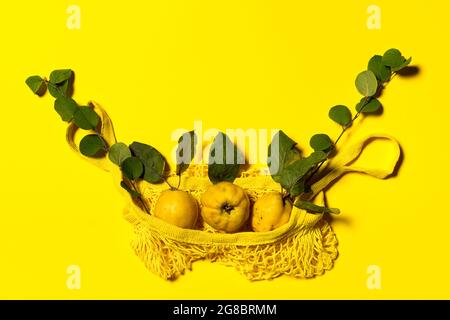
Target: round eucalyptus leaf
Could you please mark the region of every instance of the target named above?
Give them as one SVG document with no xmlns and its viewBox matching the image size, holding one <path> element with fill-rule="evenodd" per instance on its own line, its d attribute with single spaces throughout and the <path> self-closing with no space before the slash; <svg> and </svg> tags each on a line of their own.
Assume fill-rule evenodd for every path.
<svg viewBox="0 0 450 320">
<path fill-rule="evenodd" d="M 100 121 L 100 119 L 96 112 L 91 108 L 87 106 L 84 106 L 77 108 L 74 114 L 73 119 L 74 122 L 79 128 L 87 130 L 94 130 L 97 126 Z"/>
<path fill-rule="evenodd" d="M 375 98 L 371 98 L 368 102 L 365 97 L 356 105 L 356 108 L 357 112 L 368 113 L 372 113 L 376 112 L 381 108 L 381 104 L 379 100 Z"/>
<path fill-rule="evenodd" d="M 144 168 L 142 162 L 136 157 L 132 156 L 124 160 L 121 166 L 122 172 L 125 177 L 130 180 L 134 180 L 138 178 L 143 174 Z"/>
<path fill-rule="evenodd" d="M 378 55 L 374 55 L 370 60 L 368 64 L 368 70 L 372 71 L 375 75 L 378 80 L 382 82 L 386 82 L 390 79 L 391 75 L 391 71 L 389 67 L 383 64 L 382 60 L 382 56 Z"/>
<path fill-rule="evenodd" d="M 358 74 L 357 79 L 356 77 L 355 84 L 357 89 L 360 93 L 361 94 L 366 97 L 375 95 L 376 92 L 378 87 L 378 82 L 375 74 L 371 71 L 369 69 Z"/>
<path fill-rule="evenodd" d="M 75 113 L 78 108 L 78 104 L 71 98 L 66 97 L 64 96 L 60 96 L 55 100 L 54 104 L 54 108 L 57 113 L 61 116 L 62 120 L 68 122 L 72 120 Z"/>
<path fill-rule="evenodd" d="M 47 87 L 45 81 L 39 76 L 31 76 L 27 78 L 26 81 L 27 86 L 31 89 L 33 93 L 39 96 L 41 96 L 45 94 Z"/>
<path fill-rule="evenodd" d="M 164 171 L 166 162 L 164 157 L 158 150 L 153 147 L 149 145 L 137 142 L 133 142 L 129 147 L 132 152 L 143 164 L 145 169 L 143 179 L 150 183 L 158 183 L 162 181 L 164 176 Z"/>
<path fill-rule="evenodd" d="M 70 69 L 62 69 L 58 70 L 55 70 L 51 72 L 49 81 L 54 84 L 59 84 L 71 78 L 73 74 L 73 71 Z"/>
<path fill-rule="evenodd" d="M 71 97 L 73 94 L 73 78 L 64 81 L 58 84 L 55 84 L 50 82 L 48 86 L 48 90 L 51 95 L 56 98 L 58 98 L 61 96 Z"/>
<path fill-rule="evenodd" d="M 333 143 L 328 135 L 324 134 L 317 134 L 313 136 L 312 136 L 310 140 L 310 146 L 316 151 L 322 151 L 329 150 L 333 144 Z"/>
<path fill-rule="evenodd" d="M 394 68 L 399 66 L 403 64 L 404 63 L 406 59 L 404 58 L 399 50 L 392 48 L 394 49 L 390 49 L 385 52 L 382 58 L 382 63 L 387 66 L 390 67 Z"/>
<path fill-rule="evenodd" d="M 132 156 L 131 152 L 129 148 L 126 144 L 119 142 L 120 143 L 116 143 L 110 147 L 108 155 L 109 159 L 115 164 L 119 166 L 123 163 L 124 160 Z"/>
<path fill-rule="evenodd" d="M 106 152 L 106 144 L 104 140 L 97 134 L 89 134 L 91 135 L 86 135 L 80 142 L 79 148 L 81 153 L 86 156 L 89 157 L 97 157 L 103 155 L 104 152 Z"/>
<path fill-rule="evenodd" d="M 346 126 L 350 124 L 351 120 L 351 113 L 347 106 L 341 105 L 337 105 L 333 107 L 332 107 L 329 112 L 329 118 L 339 124 L 343 126 Z"/>
</svg>

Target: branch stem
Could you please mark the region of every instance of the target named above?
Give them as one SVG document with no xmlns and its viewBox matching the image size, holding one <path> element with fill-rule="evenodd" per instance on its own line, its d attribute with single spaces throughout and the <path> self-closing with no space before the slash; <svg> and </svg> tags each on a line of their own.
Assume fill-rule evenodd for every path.
<svg viewBox="0 0 450 320">
<path fill-rule="evenodd" d="M 143 198 L 142 199 L 142 195 L 138 190 L 134 182 L 130 180 L 129 179 L 130 184 L 136 193 L 137 192 L 139 194 L 138 198 L 142 205 L 145 211 L 149 214 L 150 214 L 150 211 L 147 206 Z"/>
<path fill-rule="evenodd" d="M 334 146 L 336 146 L 348 128 L 352 126 L 354 122 L 360 115 L 363 110 L 366 106 L 368 102 L 371 97 L 365 97 L 365 98 L 362 103 L 364 104 L 361 108 L 355 115 L 348 124 L 342 127 L 342 131 L 341 132 L 337 138 L 334 143 Z M 308 178 L 305 183 L 311 182 L 310 181 L 320 169 L 323 165 L 328 159 L 324 159 L 324 160 L 320 162 L 316 168 Z"/>
</svg>

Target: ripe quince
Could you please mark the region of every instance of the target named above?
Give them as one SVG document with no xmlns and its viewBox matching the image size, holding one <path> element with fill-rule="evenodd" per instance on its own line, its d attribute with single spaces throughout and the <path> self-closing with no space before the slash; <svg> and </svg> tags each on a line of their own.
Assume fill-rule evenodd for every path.
<svg viewBox="0 0 450 320">
<path fill-rule="evenodd" d="M 163 220 L 182 228 L 190 229 L 194 228 L 198 217 L 198 204 L 195 198 L 187 192 L 179 190 L 165 190 L 160 195 L 154 209 L 154 215 Z"/>
<path fill-rule="evenodd" d="M 201 196 L 201 203 L 202 205 L 201 214 L 203 218 L 209 225 L 218 230 L 232 233 L 240 230 L 246 222 L 249 216 L 249 210 L 250 202 L 248 196 L 242 188 L 230 182 L 223 181 L 209 187 Z"/>
<path fill-rule="evenodd" d="M 260 232 L 271 231 L 283 225 L 289 221 L 292 205 L 288 200 L 285 201 L 280 193 L 276 192 L 268 192 L 263 195 L 255 202 L 252 213 L 251 224 L 253 231 Z"/>
</svg>

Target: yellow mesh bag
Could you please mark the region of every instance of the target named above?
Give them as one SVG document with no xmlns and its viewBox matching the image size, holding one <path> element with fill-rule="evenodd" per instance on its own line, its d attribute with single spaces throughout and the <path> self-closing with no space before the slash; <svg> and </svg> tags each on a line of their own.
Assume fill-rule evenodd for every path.
<svg viewBox="0 0 450 320">
<path fill-rule="evenodd" d="M 231 266 L 250 280 L 259 280 L 270 279 L 283 275 L 301 278 L 307 278 L 322 274 L 326 270 L 331 269 L 338 254 L 336 237 L 331 227 L 322 214 L 312 214 L 294 207 L 289 222 L 275 230 L 267 232 L 251 232 L 249 227 L 238 233 L 229 234 L 216 232 L 199 218 L 197 230 L 183 229 L 175 226 L 146 213 L 124 190 L 119 189 L 127 203 L 124 212 L 125 219 L 133 225 L 135 236 L 132 247 L 147 268 L 164 279 L 175 279 L 191 268 L 194 261 L 205 259 Z M 383 179 L 392 174 L 400 157 L 400 146 L 394 138 L 380 134 L 373 134 L 340 152 L 338 156 L 330 160 L 326 168 L 326 175 L 313 184 L 310 200 L 322 192 L 334 181 L 347 172 L 358 172 L 367 174 L 376 178 Z M 382 139 L 395 146 L 395 151 L 386 168 L 366 168 L 356 167 L 351 164 L 361 153 L 366 145 L 372 141 Z M 262 194 L 266 192 L 279 190 L 279 186 L 268 175 L 260 175 L 256 170 L 244 172 L 241 177 L 236 179 L 235 183 L 245 189 L 252 203 Z M 205 166 L 191 166 L 183 176 L 181 188 L 189 192 L 198 199 L 210 184 Z M 79 152 L 75 139 L 78 128 L 71 123 L 67 130 L 66 138 L 71 148 L 84 159 L 111 173 L 117 186 L 122 178 L 119 168 L 111 163 L 107 158 L 93 159 L 82 156 Z M 155 185 L 142 181 L 136 185 L 144 198 L 151 212 L 160 193 L 168 188 L 164 185 Z M 102 122 L 101 133 L 110 146 L 116 142 L 112 123 L 106 112 L 97 103 L 92 103 Z"/>
</svg>

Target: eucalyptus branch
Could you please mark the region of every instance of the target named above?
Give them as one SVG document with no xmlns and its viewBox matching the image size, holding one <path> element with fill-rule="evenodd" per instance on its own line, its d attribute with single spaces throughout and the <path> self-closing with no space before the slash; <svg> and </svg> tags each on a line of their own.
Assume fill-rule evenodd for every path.
<svg viewBox="0 0 450 320">
<path fill-rule="evenodd" d="M 357 90 L 363 97 L 356 106 L 356 113 L 352 118 L 352 113 L 348 107 L 343 105 L 337 105 L 331 108 L 328 114 L 329 118 L 341 126 L 342 130 L 334 142 L 327 134 L 321 133 L 313 135 L 310 140 L 310 145 L 315 151 L 308 157 L 302 158 L 297 155 L 297 160 L 286 162 L 286 158 L 289 153 L 291 160 L 293 153 L 295 158 L 295 142 L 283 133 L 278 134 L 277 138 L 282 138 L 283 157 L 281 169 L 276 173 L 277 177 L 276 181 L 280 183 L 293 197 L 309 192 L 311 182 L 320 171 L 324 163 L 329 160 L 330 154 L 335 148 L 345 133 L 362 113 L 368 114 L 377 112 L 381 106 L 377 93 L 384 89 L 391 80 L 398 74 L 397 72 L 410 64 L 411 58 L 407 59 L 403 57 L 400 51 L 396 49 L 389 49 L 382 55 L 375 55 L 370 59 L 366 70 L 359 73 L 355 80 L 355 85 Z"/>
<path fill-rule="evenodd" d="M 341 132 L 337 138 L 334 143 L 334 147 L 336 146 L 342 137 L 349 127 L 351 127 L 355 121 L 361 114 L 367 106 L 369 102 L 373 97 L 371 96 L 366 96 L 360 103 L 363 105 L 347 125 L 344 125 Z M 330 160 L 328 158 L 320 162 L 314 170 L 309 176 L 306 181 L 306 184 L 310 182 L 312 179 L 318 172 L 326 161 Z M 379 89 L 381 90 L 385 88 L 386 88 L 387 84 L 399 73 L 396 72 L 392 72 L 389 77 L 388 80 L 384 83 L 378 84 L 377 90 Z"/>
<path fill-rule="evenodd" d="M 145 211 L 149 214 L 150 214 L 150 211 L 147 206 L 143 198 L 142 199 L 142 195 L 138 190 L 134 182 L 130 180 L 129 179 L 130 184 L 133 189 L 138 195 L 137 197 L 141 203 Z"/>
<path fill-rule="evenodd" d="M 348 125 L 343 126 L 341 132 L 334 142 L 334 146 L 336 146 L 348 128 L 352 126 L 354 122 L 359 116 L 363 110 L 365 108 L 370 97 L 366 97 L 363 101 L 363 107 L 355 115 L 351 120 Z M 320 162 L 315 169 L 309 176 L 306 181 L 306 184 L 311 181 L 311 180 L 317 172 L 318 172 L 325 162 L 329 160 L 328 158 Z"/>
</svg>

